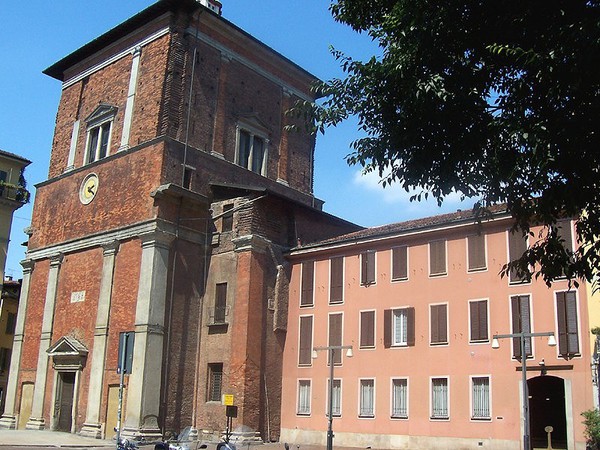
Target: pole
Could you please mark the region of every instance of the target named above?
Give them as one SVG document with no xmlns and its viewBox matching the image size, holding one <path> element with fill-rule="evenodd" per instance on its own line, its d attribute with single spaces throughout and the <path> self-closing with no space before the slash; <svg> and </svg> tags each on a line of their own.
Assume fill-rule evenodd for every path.
<svg viewBox="0 0 600 450">
<path fill-rule="evenodd" d="M 530 450 L 530 446 L 529 415 L 529 402 L 527 380 L 527 372 L 526 363 L 527 359 L 526 350 L 526 338 L 523 332 L 520 334 L 521 352 L 522 371 L 523 397 L 523 404 L 524 426 L 524 437 L 523 435 L 524 443 L 523 450 Z"/>
<path fill-rule="evenodd" d="M 330 347 L 330 369 L 329 388 L 328 421 L 327 444 L 327 450 L 333 450 L 333 432 L 332 428 L 333 414 L 333 394 L 334 372 L 334 361 L 335 349 Z"/>
<path fill-rule="evenodd" d="M 121 426 L 122 407 L 123 397 L 124 379 L 126 358 L 127 350 L 126 352 L 129 335 L 129 333 L 124 333 L 123 337 L 123 341 L 122 350 L 120 355 L 120 379 L 118 399 L 117 419 L 116 442 L 116 446 L 117 450 L 119 449 L 120 442 Z"/>
</svg>

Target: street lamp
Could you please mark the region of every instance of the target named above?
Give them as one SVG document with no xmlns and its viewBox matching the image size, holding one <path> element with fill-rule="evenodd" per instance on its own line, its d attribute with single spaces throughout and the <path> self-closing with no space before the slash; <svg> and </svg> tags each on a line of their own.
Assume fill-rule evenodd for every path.
<svg viewBox="0 0 600 450">
<path fill-rule="evenodd" d="M 498 349 L 500 346 L 498 340 L 506 338 L 518 338 L 520 340 L 522 371 L 523 401 L 524 432 L 523 439 L 523 450 L 530 450 L 530 431 L 529 408 L 529 400 L 527 382 L 527 371 L 526 362 L 527 358 L 526 351 L 526 340 L 527 338 L 548 336 L 548 346 L 552 347 L 556 346 L 556 341 L 553 332 L 539 332 L 535 333 L 525 332 L 506 334 L 499 335 L 497 334 L 493 336 L 492 345 L 492 349 Z"/>
<path fill-rule="evenodd" d="M 333 437 L 334 437 L 332 428 L 333 416 L 333 393 L 334 371 L 334 358 L 336 350 L 347 350 L 346 355 L 349 358 L 353 356 L 352 345 L 337 345 L 330 346 L 314 347 L 312 353 L 312 358 L 316 360 L 318 351 L 328 351 L 330 366 L 329 388 L 328 415 L 327 447 L 327 450 L 333 450 Z"/>
</svg>

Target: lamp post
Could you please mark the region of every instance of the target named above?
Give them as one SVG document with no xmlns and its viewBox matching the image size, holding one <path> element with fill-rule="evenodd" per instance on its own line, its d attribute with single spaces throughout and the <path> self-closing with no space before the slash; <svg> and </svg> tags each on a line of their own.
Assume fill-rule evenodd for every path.
<svg viewBox="0 0 600 450">
<path fill-rule="evenodd" d="M 346 355 L 348 357 L 353 357 L 352 346 L 350 345 L 329 345 L 331 346 L 314 347 L 312 353 L 312 358 L 316 360 L 318 351 L 327 351 L 329 356 L 330 368 L 329 384 L 328 415 L 327 445 L 327 450 L 333 450 L 333 431 L 332 427 L 333 417 L 333 393 L 334 371 L 334 358 L 336 350 L 347 350 Z"/>
<path fill-rule="evenodd" d="M 530 450 L 530 431 L 529 408 L 529 400 L 527 382 L 527 370 L 526 363 L 527 359 L 526 350 L 526 338 L 548 336 L 548 345 L 552 347 L 556 346 L 556 341 L 553 332 L 539 332 L 535 333 L 527 332 L 519 332 L 521 333 L 503 334 L 499 335 L 497 334 L 493 336 L 492 345 L 492 349 L 498 349 L 500 345 L 499 344 L 498 339 L 510 338 L 518 338 L 520 340 L 522 371 L 522 391 L 523 413 L 524 423 L 523 446 L 523 450 Z"/>
</svg>

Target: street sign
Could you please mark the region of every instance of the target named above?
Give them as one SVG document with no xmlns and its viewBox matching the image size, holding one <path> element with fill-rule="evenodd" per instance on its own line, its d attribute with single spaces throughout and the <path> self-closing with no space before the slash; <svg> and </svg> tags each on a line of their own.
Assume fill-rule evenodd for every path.
<svg viewBox="0 0 600 450">
<path fill-rule="evenodd" d="M 233 406 L 234 404 L 234 395 L 230 394 L 224 394 L 222 400 L 222 404 L 226 406 Z"/>
</svg>

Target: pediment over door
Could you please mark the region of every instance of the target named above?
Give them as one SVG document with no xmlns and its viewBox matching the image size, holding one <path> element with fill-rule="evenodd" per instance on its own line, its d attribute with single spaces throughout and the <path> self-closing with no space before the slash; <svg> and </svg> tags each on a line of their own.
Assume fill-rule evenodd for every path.
<svg viewBox="0 0 600 450">
<path fill-rule="evenodd" d="M 63 336 L 50 347 L 47 351 L 48 355 L 53 358 L 53 368 L 57 370 L 81 370 L 85 365 L 89 351 L 85 345 L 75 338 L 71 336 Z"/>
</svg>

